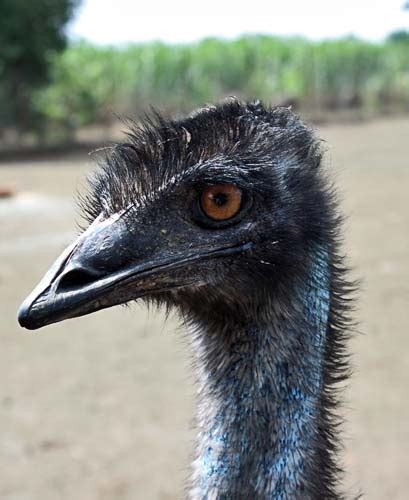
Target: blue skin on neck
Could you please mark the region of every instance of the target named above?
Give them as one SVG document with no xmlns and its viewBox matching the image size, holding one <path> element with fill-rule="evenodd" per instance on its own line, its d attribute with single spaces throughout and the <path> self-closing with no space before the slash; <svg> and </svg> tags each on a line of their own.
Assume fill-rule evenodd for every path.
<svg viewBox="0 0 409 500">
<path fill-rule="evenodd" d="M 322 386 L 322 363 L 330 300 L 328 268 L 328 252 L 321 248 L 314 257 L 309 277 L 299 291 L 297 299 L 300 321 L 286 320 L 269 329 L 247 331 L 247 340 L 244 344 L 234 345 L 228 366 L 216 381 L 217 392 L 223 396 L 212 401 L 210 417 L 203 426 L 199 448 L 200 453 L 197 463 L 199 469 L 198 498 L 228 498 L 234 486 L 244 479 L 249 491 L 276 500 L 291 498 L 299 491 L 308 457 L 313 451 L 313 440 L 317 432 L 316 415 L 317 402 Z M 276 332 L 279 327 L 292 341 L 288 352 L 277 353 Z"/>
</svg>

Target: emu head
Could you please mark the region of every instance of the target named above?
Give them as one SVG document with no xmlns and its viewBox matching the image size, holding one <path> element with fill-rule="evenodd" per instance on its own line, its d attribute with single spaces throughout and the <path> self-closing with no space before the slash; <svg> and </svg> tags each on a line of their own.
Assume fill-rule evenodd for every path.
<svg viewBox="0 0 409 500">
<path fill-rule="evenodd" d="M 266 109 L 258 102 L 247 104 L 232 100 L 217 106 L 205 108 L 180 121 L 167 121 L 157 116 L 137 125 L 129 132 L 127 141 L 112 148 L 91 180 L 89 193 L 82 204 L 90 224 L 74 243 L 67 248 L 20 308 L 19 321 L 22 326 L 32 329 L 140 298 L 165 302 L 177 306 L 187 313 L 224 315 L 229 311 L 246 312 L 258 309 L 261 295 L 282 293 L 297 276 L 314 244 L 326 238 L 326 199 L 318 172 L 321 159 L 320 149 L 311 131 L 287 108 Z"/>
</svg>

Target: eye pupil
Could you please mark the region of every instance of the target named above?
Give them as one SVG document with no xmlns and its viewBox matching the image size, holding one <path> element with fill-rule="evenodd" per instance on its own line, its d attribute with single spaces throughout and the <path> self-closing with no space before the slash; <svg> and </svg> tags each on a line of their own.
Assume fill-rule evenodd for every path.
<svg viewBox="0 0 409 500">
<path fill-rule="evenodd" d="M 214 195 L 213 200 L 216 205 L 220 207 L 226 204 L 228 200 L 228 195 L 225 193 L 224 193 L 221 192 Z"/>
</svg>

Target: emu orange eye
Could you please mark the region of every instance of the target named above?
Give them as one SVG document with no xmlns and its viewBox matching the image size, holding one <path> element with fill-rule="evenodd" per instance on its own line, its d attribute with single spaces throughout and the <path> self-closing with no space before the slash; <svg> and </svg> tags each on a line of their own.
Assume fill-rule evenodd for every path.
<svg viewBox="0 0 409 500">
<path fill-rule="evenodd" d="M 233 184 L 222 183 L 207 187 L 202 193 L 200 199 L 201 208 L 206 215 L 210 218 L 219 221 L 230 219 L 238 213 L 241 207 L 242 193 L 240 189 Z"/>
</svg>

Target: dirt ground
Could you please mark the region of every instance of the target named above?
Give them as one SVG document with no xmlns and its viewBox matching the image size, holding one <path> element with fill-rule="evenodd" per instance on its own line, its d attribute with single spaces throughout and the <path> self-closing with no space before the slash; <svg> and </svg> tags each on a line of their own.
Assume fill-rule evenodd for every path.
<svg viewBox="0 0 409 500">
<path fill-rule="evenodd" d="M 168 500 L 181 498 L 194 436 L 191 423 L 194 389 L 188 353 L 175 321 L 171 319 L 165 324 L 161 315 L 133 306 L 129 309 L 117 308 L 49 327 L 37 333 L 27 333 L 16 324 L 16 308 L 75 232 L 73 196 L 90 166 L 89 158 L 83 158 L 1 165 L 0 184 L 13 184 L 20 194 L 11 200 L 0 200 L 0 496 L 1 500 Z M 340 186 L 348 219 L 346 226 L 346 248 L 357 275 L 364 278 L 357 315 L 362 333 L 351 342 L 355 372 L 346 395 L 345 461 L 347 472 L 345 483 L 352 494 L 361 491 L 370 500 L 407 500 L 409 488 L 409 314 L 409 119 L 395 119 L 361 124 L 324 127 L 319 132 L 328 142 L 328 161 Z"/>
</svg>

